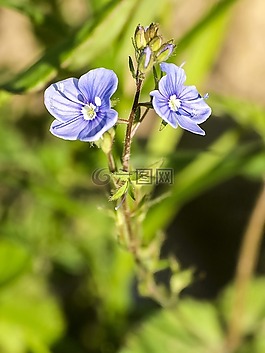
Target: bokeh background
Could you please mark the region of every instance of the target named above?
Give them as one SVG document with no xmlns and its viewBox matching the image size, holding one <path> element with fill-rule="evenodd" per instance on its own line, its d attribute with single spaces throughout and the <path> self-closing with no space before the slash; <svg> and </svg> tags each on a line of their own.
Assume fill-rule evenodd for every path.
<svg viewBox="0 0 265 353">
<path fill-rule="evenodd" d="M 265 41 L 264 0 L 168 0 L 156 2 L 149 0 L 98 1 L 94 0 L 0 0 L 0 280 L 0 353 L 113 353 L 163 352 L 165 346 L 160 334 L 166 328 L 171 344 L 167 353 L 219 352 L 223 335 L 214 331 L 215 323 L 210 324 L 202 313 L 213 310 L 199 305 L 218 301 L 226 286 L 232 282 L 243 234 L 260 190 L 265 169 L 265 84 Z M 148 326 L 148 319 L 162 310 L 155 302 L 138 294 L 132 257 L 117 244 L 111 203 L 107 201 L 107 189 L 93 183 L 91 177 L 93 171 L 106 165 L 105 155 L 99 150 L 79 141 L 71 142 L 57 139 L 48 132 L 52 118 L 45 109 L 43 102 L 43 90 L 51 83 L 67 77 L 78 77 L 92 68 L 104 66 L 115 71 L 119 78 L 119 88 L 115 95 L 120 118 L 128 117 L 135 86 L 128 69 L 128 56 L 133 54 L 131 38 L 138 23 L 146 26 L 153 22 L 159 22 L 164 39 L 174 38 L 177 48 L 170 61 L 178 65 L 184 62 L 189 84 L 195 84 L 202 93 L 209 93 L 208 103 L 212 106 L 213 115 L 203 126 L 207 136 L 202 137 L 168 127 L 159 132 L 160 120 L 151 112 L 140 128 L 133 145 L 133 167 L 146 167 L 163 156 L 167 166 L 175 169 L 175 179 L 170 196 L 152 208 L 142 223 L 147 240 L 154 238 L 157 230 L 163 229 L 166 237 L 161 256 L 175 255 L 184 269 L 194 268 L 195 280 L 181 292 L 181 298 L 194 298 L 198 304 L 184 304 L 184 312 L 196 312 L 206 328 L 203 334 L 193 321 L 189 325 L 203 342 L 200 346 L 196 340 L 184 340 L 188 346 L 177 345 L 186 334 L 178 335 L 181 325 L 162 316 Z M 257 273 L 261 278 L 253 293 L 258 309 L 249 308 L 250 325 L 246 325 L 246 335 L 253 337 L 255 331 L 260 332 L 258 339 L 252 338 L 240 352 L 264 353 L 265 305 L 260 297 L 265 297 L 265 286 L 262 280 L 265 270 L 264 243 L 259 254 Z M 121 153 L 124 127 L 118 126 L 116 133 L 116 154 Z M 145 321 L 147 329 L 138 343 L 139 334 L 130 334 Z M 153 84 L 150 77 L 141 96 L 146 101 Z M 158 187 L 153 194 L 160 195 L 165 187 Z M 167 281 L 166 273 L 159 280 Z"/>
</svg>

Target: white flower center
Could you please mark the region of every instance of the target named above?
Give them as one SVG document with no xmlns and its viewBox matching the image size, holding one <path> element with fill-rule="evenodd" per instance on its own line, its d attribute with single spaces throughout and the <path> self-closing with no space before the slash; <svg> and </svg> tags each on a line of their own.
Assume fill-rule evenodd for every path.
<svg viewBox="0 0 265 353">
<path fill-rule="evenodd" d="M 88 104 L 82 108 L 82 112 L 85 120 L 91 120 L 95 118 L 96 114 L 95 110 L 96 108 L 96 106 L 94 104 L 90 103 L 91 104 Z"/>
<path fill-rule="evenodd" d="M 95 104 L 91 103 L 87 104 L 82 108 L 82 112 L 85 120 L 93 120 L 96 116 L 97 108 L 101 106 L 101 101 L 100 97 L 95 97 Z"/>
<path fill-rule="evenodd" d="M 177 98 L 175 94 L 173 95 L 171 95 L 168 103 L 169 106 L 172 111 L 177 111 L 179 108 L 181 104 L 180 100 Z"/>
</svg>

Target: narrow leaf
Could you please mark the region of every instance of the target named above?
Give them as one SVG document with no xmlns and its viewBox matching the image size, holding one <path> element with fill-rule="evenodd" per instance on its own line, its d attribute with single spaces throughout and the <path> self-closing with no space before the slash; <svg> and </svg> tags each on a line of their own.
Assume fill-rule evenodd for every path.
<svg viewBox="0 0 265 353">
<path fill-rule="evenodd" d="M 129 184 L 129 183 L 127 180 L 121 187 L 117 189 L 113 195 L 109 198 L 109 201 L 113 201 L 117 200 L 123 196 L 127 191 Z"/>
</svg>

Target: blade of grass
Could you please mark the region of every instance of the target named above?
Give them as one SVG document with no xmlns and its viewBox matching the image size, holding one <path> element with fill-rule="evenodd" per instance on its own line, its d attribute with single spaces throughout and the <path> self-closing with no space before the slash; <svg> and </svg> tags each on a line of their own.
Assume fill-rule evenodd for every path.
<svg viewBox="0 0 265 353">
<path fill-rule="evenodd" d="M 93 59 L 108 47 L 112 40 L 118 36 L 130 15 L 131 10 L 139 0 L 115 0 L 110 3 L 96 18 L 89 21 L 76 33 L 59 45 L 50 49 L 33 65 L 28 69 L 19 74 L 10 81 L 5 84 L 0 86 L 0 88 L 13 93 L 20 93 L 42 89 L 48 81 L 55 77 L 58 71 L 61 66 L 66 67 L 71 64 L 75 67 L 79 68 L 84 65 L 88 65 Z"/>
</svg>

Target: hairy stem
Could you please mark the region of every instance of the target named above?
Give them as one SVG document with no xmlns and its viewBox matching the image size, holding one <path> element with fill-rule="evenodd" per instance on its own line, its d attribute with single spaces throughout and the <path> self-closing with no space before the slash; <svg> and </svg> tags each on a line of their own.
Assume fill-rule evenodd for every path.
<svg viewBox="0 0 265 353">
<path fill-rule="evenodd" d="M 244 235 L 236 271 L 234 303 L 229 324 L 227 338 L 227 352 L 233 353 L 241 343 L 242 335 L 242 318 L 245 309 L 247 292 L 249 283 L 254 272 L 259 253 L 259 249 L 263 234 L 265 219 L 265 182 L 262 189 L 250 218 L 246 231 Z"/>
<path fill-rule="evenodd" d="M 136 112 L 138 106 L 139 100 L 142 84 L 143 81 L 141 79 L 137 79 L 136 82 L 136 91 L 131 111 L 128 119 L 128 123 L 125 137 L 123 154 L 122 159 L 123 171 L 128 172 L 129 170 L 129 166 L 130 154 L 132 139 L 132 128 Z"/>
</svg>

